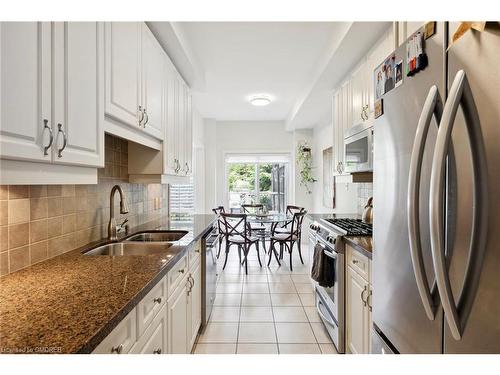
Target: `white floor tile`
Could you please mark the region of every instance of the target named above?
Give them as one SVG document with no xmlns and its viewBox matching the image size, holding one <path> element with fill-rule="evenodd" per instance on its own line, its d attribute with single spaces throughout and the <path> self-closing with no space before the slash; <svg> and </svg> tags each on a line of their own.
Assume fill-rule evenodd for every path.
<svg viewBox="0 0 500 375">
<path fill-rule="evenodd" d="M 301 293 L 299 294 L 300 300 L 303 306 L 315 306 L 315 295 L 312 293 Z"/>
<path fill-rule="evenodd" d="M 269 288 L 267 283 L 248 283 L 243 285 L 243 293 L 264 294 L 268 294 L 269 292 Z M 253 275 L 248 275 L 251 276 Z"/>
<path fill-rule="evenodd" d="M 292 281 L 290 275 L 274 274 L 268 274 L 267 277 L 270 283 L 287 283 Z"/>
<path fill-rule="evenodd" d="M 313 331 L 318 343 L 323 343 L 325 344 L 332 343 L 332 341 L 323 323 L 319 323 L 311 323 L 311 324 Z"/>
<path fill-rule="evenodd" d="M 308 322 L 308 320 L 303 307 L 287 306 L 274 306 L 273 308 L 274 318 L 276 322 Z"/>
<path fill-rule="evenodd" d="M 280 354 L 320 354 L 322 353 L 318 344 L 281 344 L 280 342 L 279 346 L 279 350 Z"/>
<path fill-rule="evenodd" d="M 271 302 L 270 295 L 268 294 L 255 294 L 251 293 L 253 294 L 243 294 L 242 297 L 242 306 L 271 306 Z"/>
<path fill-rule="evenodd" d="M 239 328 L 238 340 L 238 344 L 241 343 L 276 343 L 276 336 L 274 327 L 274 323 L 257 323 L 241 322 Z"/>
<path fill-rule="evenodd" d="M 295 284 L 296 283 L 310 283 L 311 281 L 311 280 L 310 276 L 306 275 L 296 274 L 298 275 L 292 274 L 291 277 Z"/>
<path fill-rule="evenodd" d="M 315 306 L 314 307 L 310 306 L 306 306 L 308 307 L 304 307 L 308 320 L 312 323 L 321 322 L 321 319 L 319 315 Z"/>
<path fill-rule="evenodd" d="M 278 354 L 278 349 L 277 344 L 252 344 L 238 343 L 237 350 L 237 354 Z"/>
<path fill-rule="evenodd" d="M 300 306 L 302 305 L 300 300 L 298 294 L 271 294 L 271 299 L 273 306 Z"/>
<path fill-rule="evenodd" d="M 209 343 L 209 344 L 200 343 L 196 345 L 194 354 L 236 354 L 236 343 L 226 344 Z"/>
<path fill-rule="evenodd" d="M 207 327 L 203 333 L 200 337 L 199 342 L 202 343 L 236 343 L 238 338 L 238 323 L 208 323 Z"/>
<path fill-rule="evenodd" d="M 338 353 L 334 345 L 335 344 L 324 344 L 320 343 L 319 345 L 322 352 L 322 354 L 338 354 Z"/>
<path fill-rule="evenodd" d="M 268 283 L 267 274 L 263 273 L 262 274 L 254 275 L 256 274 L 251 274 L 244 276 L 242 280 L 244 284 L 245 283 Z"/>
<path fill-rule="evenodd" d="M 240 306 L 241 302 L 241 293 L 218 293 L 215 300 L 214 305 L 215 306 Z"/>
<path fill-rule="evenodd" d="M 316 343 L 316 339 L 309 323 L 275 323 L 278 340 L 279 343 Z"/>
<path fill-rule="evenodd" d="M 244 279 L 244 275 L 238 274 L 222 274 L 219 279 L 219 282 L 224 283 L 241 283 Z"/>
<path fill-rule="evenodd" d="M 298 293 L 314 293 L 314 287 L 312 283 L 295 283 L 295 287 Z"/>
<path fill-rule="evenodd" d="M 217 306 L 214 306 L 210 318 L 210 322 L 238 322 L 240 313 L 240 307 Z"/>
<path fill-rule="evenodd" d="M 241 309 L 240 322 L 273 322 L 273 309 L 269 306 L 260 307 L 254 306 L 243 306 Z"/>
<path fill-rule="evenodd" d="M 217 286 L 217 291 L 216 289 L 217 294 L 222 293 L 222 294 L 226 293 L 230 293 L 232 294 L 237 293 L 241 293 L 242 291 L 242 285 L 244 284 L 238 283 L 219 283 Z"/>
<path fill-rule="evenodd" d="M 297 293 L 297 292 L 294 285 L 290 282 L 291 283 L 269 283 L 269 288 L 271 293 Z"/>
</svg>

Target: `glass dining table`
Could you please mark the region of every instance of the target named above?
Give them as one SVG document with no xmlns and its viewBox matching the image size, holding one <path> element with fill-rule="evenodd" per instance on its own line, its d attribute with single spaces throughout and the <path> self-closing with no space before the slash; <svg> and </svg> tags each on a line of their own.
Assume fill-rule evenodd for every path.
<svg viewBox="0 0 500 375">
<path fill-rule="evenodd" d="M 293 220 L 293 216 L 282 213 L 278 213 L 260 214 L 249 213 L 247 216 L 247 223 L 251 226 L 251 230 L 252 234 L 261 240 L 266 254 L 267 252 L 265 241 L 270 239 L 275 228 L 279 225 L 283 226 Z M 271 256 L 271 250 L 272 250 L 279 264 L 278 254 L 276 250 L 270 247 L 269 252 L 269 256 Z M 255 224 L 260 224 L 259 226 Z M 263 228 L 261 230 L 260 226 Z"/>
</svg>

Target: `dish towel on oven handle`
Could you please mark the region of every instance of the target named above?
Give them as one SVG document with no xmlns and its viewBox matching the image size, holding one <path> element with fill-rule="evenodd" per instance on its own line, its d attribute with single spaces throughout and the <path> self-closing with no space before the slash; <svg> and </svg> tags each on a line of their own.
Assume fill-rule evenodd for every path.
<svg viewBox="0 0 500 375">
<path fill-rule="evenodd" d="M 319 243 L 315 245 L 313 257 L 313 262 L 311 270 L 311 278 L 317 282 L 320 286 L 325 287 L 333 287 L 335 280 L 335 259 L 331 258 L 324 254 L 324 249 Z"/>
</svg>

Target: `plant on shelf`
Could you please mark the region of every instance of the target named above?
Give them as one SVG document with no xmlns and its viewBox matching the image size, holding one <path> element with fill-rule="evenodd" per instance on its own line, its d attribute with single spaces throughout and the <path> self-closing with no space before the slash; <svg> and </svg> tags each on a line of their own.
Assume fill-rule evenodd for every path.
<svg viewBox="0 0 500 375">
<path fill-rule="evenodd" d="M 308 194 L 311 194 L 310 184 L 317 181 L 312 174 L 312 154 L 311 149 L 306 140 L 298 143 L 297 152 L 297 163 L 299 167 L 301 179 L 300 184 L 304 186 Z"/>
</svg>

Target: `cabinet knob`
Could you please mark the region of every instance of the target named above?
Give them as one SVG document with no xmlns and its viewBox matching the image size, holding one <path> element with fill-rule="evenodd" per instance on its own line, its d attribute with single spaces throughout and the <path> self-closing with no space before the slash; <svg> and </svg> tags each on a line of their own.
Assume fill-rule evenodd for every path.
<svg viewBox="0 0 500 375">
<path fill-rule="evenodd" d="M 360 262 L 358 260 L 354 259 L 352 260 L 353 264 L 357 264 Z"/>
<path fill-rule="evenodd" d="M 183 269 L 177 271 L 180 272 L 178 273 L 184 274 L 185 270 Z"/>
<path fill-rule="evenodd" d="M 161 348 L 157 348 L 159 349 L 155 349 L 153 352 L 153 354 L 161 354 L 162 352 Z"/>
<path fill-rule="evenodd" d="M 153 302 L 156 303 L 161 304 L 162 300 L 162 298 L 160 297 L 156 297 L 158 298 L 154 298 Z"/>
<path fill-rule="evenodd" d="M 121 354 L 123 350 L 123 344 L 120 344 L 120 345 L 116 347 L 112 347 L 111 350 L 112 354 L 113 353 Z"/>
</svg>

